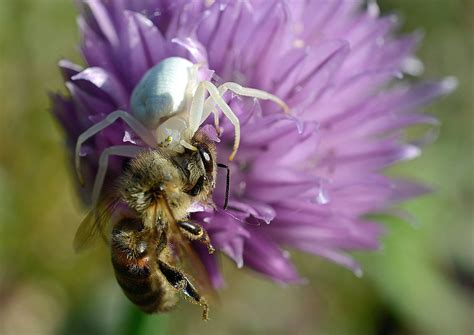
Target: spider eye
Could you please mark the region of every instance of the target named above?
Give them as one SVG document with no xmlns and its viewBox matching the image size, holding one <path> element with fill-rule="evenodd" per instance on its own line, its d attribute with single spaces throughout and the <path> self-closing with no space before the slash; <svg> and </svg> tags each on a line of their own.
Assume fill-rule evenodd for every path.
<svg viewBox="0 0 474 335">
<path fill-rule="evenodd" d="M 207 148 L 203 147 L 199 147 L 199 153 L 205 168 L 206 172 L 208 173 L 212 172 L 213 168 L 213 162 L 212 157 L 210 152 Z"/>
</svg>

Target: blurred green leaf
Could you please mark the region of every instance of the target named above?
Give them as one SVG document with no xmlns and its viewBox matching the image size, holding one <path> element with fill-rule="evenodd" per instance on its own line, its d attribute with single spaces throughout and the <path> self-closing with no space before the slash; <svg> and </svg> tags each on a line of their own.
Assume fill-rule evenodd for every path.
<svg viewBox="0 0 474 335">
<path fill-rule="evenodd" d="M 122 335 L 145 335 L 150 334 L 163 335 L 168 334 L 168 322 L 169 318 L 166 314 L 149 315 L 142 312 L 137 308 L 133 306 L 129 310 L 128 314 L 128 318 L 123 328 Z"/>
</svg>

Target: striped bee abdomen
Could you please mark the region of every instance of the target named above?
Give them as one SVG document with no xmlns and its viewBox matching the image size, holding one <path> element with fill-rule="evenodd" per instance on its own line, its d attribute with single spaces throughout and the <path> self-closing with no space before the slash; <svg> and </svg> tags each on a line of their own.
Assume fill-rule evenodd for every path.
<svg viewBox="0 0 474 335">
<path fill-rule="evenodd" d="M 168 310 L 174 306 L 176 297 L 173 291 L 165 281 L 162 274 L 157 271 L 157 259 L 156 255 L 149 255 L 150 251 L 148 245 L 149 232 L 144 230 L 140 220 L 132 219 L 124 219 L 114 226 L 112 233 L 112 239 L 111 248 L 112 262 L 117 280 L 127 297 L 144 312 L 149 313 Z"/>
</svg>

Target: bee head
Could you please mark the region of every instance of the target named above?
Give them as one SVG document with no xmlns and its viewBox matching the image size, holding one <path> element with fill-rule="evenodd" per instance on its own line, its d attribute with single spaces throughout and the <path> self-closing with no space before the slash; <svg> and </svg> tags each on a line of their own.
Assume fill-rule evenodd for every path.
<svg viewBox="0 0 474 335">
<path fill-rule="evenodd" d="M 215 144 L 204 134 L 198 131 L 193 138 L 192 145 L 198 150 L 186 150 L 185 156 L 187 156 L 183 167 L 186 171 L 188 178 L 185 192 L 194 197 L 196 201 L 204 201 L 208 199 L 215 185 L 216 173 L 217 166 L 216 161 L 216 151 Z"/>
</svg>

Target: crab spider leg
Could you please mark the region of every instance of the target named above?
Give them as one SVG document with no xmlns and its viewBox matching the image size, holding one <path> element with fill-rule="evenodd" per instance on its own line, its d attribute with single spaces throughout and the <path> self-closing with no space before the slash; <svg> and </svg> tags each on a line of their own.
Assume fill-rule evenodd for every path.
<svg viewBox="0 0 474 335">
<path fill-rule="evenodd" d="M 222 93 L 213 84 L 208 81 L 204 81 L 199 84 L 196 90 L 191 105 L 189 115 L 189 127 L 192 135 L 194 134 L 205 119 L 202 117 L 205 112 L 208 117 L 211 112 L 214 114 L 214 118 L 216 130 L 219 132 L 218 111 L 215 107 L 216 103 L 222 109 L 224 114 L 229 118 L 236 129 L 236 133 L 233 151 L 228 160 L 232 160 L 238 148 L 240 139 L 240 130 L 238 118 L 235 115 L 231 109 L 222 98 Z M 205 102 L 205 96 L 206 90 L 209 92 L 210 96 Z M 181 143 L 186 147 L 185 143 Z"/>
<path fill-rule="evenodd" d="M 289 114 L 290 112 L 289 108 L 285 102 L 281 99 L 276 96 L 264 91 L 252 88 L 247 88 L 233 82 L 226 82 L 218 87 L 219 92 L 222 97 L 228 90 L 232 91 L 237 94 L 243 96 L 251 97 L 263 100 L 269 100 L 274 102 L 280 106 L 284 111 L 285 113 Z M 204 113 L 202 120 L 203 122 L 211 113 L 215 113 L 212 109 L 214 106 L 211 98 L 207 98 L 205 102 Z"/>
<path fill-rule="evenodd" d="M 188 149 L 193 151 L 197 151 L 198 149 L 196 147 L 184 140 L 181 140 L 180 143 L 182 146 Z"/>
<path fill-rule="evenodd" d="M 155 138 L 151 135 L 150 131 L 137 120 L 131 114 L 124 111 L 119 110 L 109 114 L 106 118 L 95 124 L 82 133 L 78 138 L 76 143 L 75 154 L 75 166 L 77 175 L 79 180 L 81 184 L 85 184 L 80 169 L 80 150 L 82 145 L 85 141 L 113 123 L 119 118 L 123 120 L 145 143 L 151 147 L 156 147 L 157 145 Z"/>
<path fill-rule="evenodd" d="M 281 99 L 276 96 L 269 93 L 265 91 L 259 90 L 257 89 L 244 87 L 236 83 L 232 82 L 227 82 L 219 86 L 219 90 L 223 89 L 223 94 L 227 89 L 239 95 L 244 96 L 251 97 L 263 100 L 268 100 L 272 101 L 278 105 L 283 109 L 284 113 L 288 114 L 290 113 L 289 108 L 285 102 Z"/>
<path fill-rule="evenodd" d="M 202 81 L 200 85 L 202 85 L 206 88 L 210 95 L 210 96 L 222 111 L 224 114 L 234 126 L 235 130 L 234 145 L 231 153 L 228 159 L 232 161 L 238 149 L 240 141 L 240 124 L 239 120 L 228 104 L 225 101 L 222 97 L 219 91 L 215 85 L 208 81 Z"/>
<path fill-rule="evenodd" d="M 200 84 L 197 88 L 194 94 L 190 108 L 189 113 L 189 127 L 192 135 L 194 134 L 200 126 L 203 113 L 204 102 L 206 90 L 205 86 Z"/>
<path fill-rule="evenodd" d="M 198 85 L 193 97 L 189 111 L 189 122 L 188 120 L 190 139 L 192 137 L 199 127 L 201 123 L 202 113 L 203 115 L 203 110 L 205 95 L 206 91 L 204 85 Z M 198 149 L 192 145 L 184 140 L 180 140 L 180 144 L 189 149 L 195 151 Z"/>
<path fill-rule="evenodd" d="M 219 115 L 218 111 L 215 107 L 215 103 L 212 97 L 208 97 L 205 102 L 204 105 L 203 111 L 203 115 L 201 119 L 201 124 L 208 118 L 211 113 L 214 115 L 214 126 L 219 137 L 220 136 L 219 119 Z M 225 90 L 220 87 L 219 86 L 218 90 L 221 97 L 223 96 L 226 90 Z"/>
<path fill-rule="evenodd" d="M 221 97 L 229 90 L 239 95 L 244 96 L 251 97 L 263 100 L 269 100 L 274 102 L 282 108 L 286 114 L 289 114 L 289 108 L 285 102 L 276 96 L 264 91 L 256 89 L 251 88 L 247 88 L 233 82 L 228 82 L 219 86 L 218 90 Z M 203 115 L 201 121 L 202 122 L 208 118 L 211 113 L 215 114 L 214 115 L 214 123 L 217 131 L 219 131 L 218 111 L 215 108 L 215 103 L 210 96 L 205 102 Z"/>
<path fill-rule="evenodd" d="M 137 146 L 127 145 L 120 145 L 116 146 L 112 146 L 105 149 L 101 154 L 99 161 L 99 165 L 98 169 L 93 186 L 92 195 L 91 199 L 93 208 L 97 205 L 99 200 L 100 194 L 108 167 L 109 156 L 113 155 L 132 158 L 136 156 L 143 148 Z"/>
</svg>

